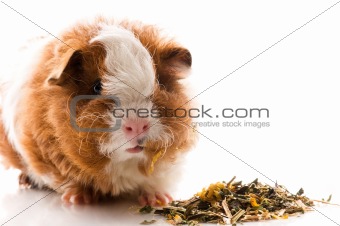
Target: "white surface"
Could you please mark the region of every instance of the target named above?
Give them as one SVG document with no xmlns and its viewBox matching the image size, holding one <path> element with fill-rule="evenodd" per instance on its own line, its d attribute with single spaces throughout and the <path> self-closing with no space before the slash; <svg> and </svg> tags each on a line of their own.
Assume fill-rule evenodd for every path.
<svg viewBox="0 0 340 226">
<path fill-rule="evenodd" d="M 196 104 L 203 104 L 217 114 L 224 108 L 269 108 L 271 117 L 261 120 L 270 123 L 270 128 L 256 128 L 200 127 L 200 132 L 204 135 L 188 158 L 188 163 L 175 198 L 188 198 L 204 186 L 216 181 L 228 180 L 235 175 L 247 183 L 257 177 L 264 182 L 278 181 L 294 193 L 302 186 L 309 197 L 317 199 L 326 198 L 333 193 L 333 202 L 340 203 L 339 163 L 340 93 L 340 29 L 340 2 L 339 4 L 267 51 L 195 99 Z M 255 1 L 230 2 L 220 1 L 173 1 L 169 2 L 159 1 L 112 1 L 100 4 L 96 1 L 41 2 L 33 1 L 4 1 L 18 11 L 53 34 L 58 34 L 58 30 L 78 18 L 84 18 L 100 13 L 111 16 L 139 19 L 149 23 L 157 24 L 176 36 L 193 54 L 193 72 L 189 82 L 194 96 L 227 75 L 282 38 L 336 2 L 328 1 Z M 18 190 L 15 172 L 6 172 L 0 170 L 0 223 L 18 215 L 6 225 L 136 225 L 143 220 L 153 217 L 136 215 L 128 208 L 134 204 L 126 201 L 119 201 L 93 206 L 65 206 L 60 201 L 58 195 L 53 194 L 32 205 L 44 196 L 46 191 Z M 1 60 L 5 61 L 13 50 L 18 47 L 18 43 L 28 38 L 45 32 L 0 3 L 1 22 Z M 319 212 L 308 213 L 301 217 L 287 220 L 256 223 L 246 225 L 340 225 L 340 207 L 329 206 L 320 208 Z M 226 120 L 221 118 L 213 119 L 202 118 L 198 120 L 216 122 L 237 121 L 237 119 Z M 162 219 L 156 225 L 165 224 Z M 247 121 L 262 121 L 248 118 Z"/>
</svg>

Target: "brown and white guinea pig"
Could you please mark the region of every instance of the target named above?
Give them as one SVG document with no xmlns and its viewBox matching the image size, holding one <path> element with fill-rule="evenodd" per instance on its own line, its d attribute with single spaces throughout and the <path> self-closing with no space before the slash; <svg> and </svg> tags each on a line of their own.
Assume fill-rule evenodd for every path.
<svg viewBox="0 0 340 226">
<path fill-rule="evenodd" d="M 23 72 L 13 75 L 4 75 L 8 78 L 1 85 L 1 107 L 0 152 L 4 165 L 21 170 L 20 184 L 29 184 L 38 188 L 45 187 L 56 190 L 65 202 L 76 203 L 89 203 L 97 201 L 101 196 L 138 195 L 141 205 L 162 205 L 171 201 L 170 189 L 177 179 L 179 163 L 184 153 L 192 147 L 196 136 L 190 125 L 191 120 L 185 111 L 190 108 L 187 88 L 180 82 L 189 73 L 192 59 L 189 51 L 171 39 L 163 36 L 157 28 L 137 22 L 122 21 L 118 22 L 97 17 L 93 22 L 80 23 L 62 32 L 60 36 L 47 42 Z M 71 122 L 71 103 L 75 103 L 75 127 Z M 117 124 L 119 119 L 121 124 L 118 130 L 108 131 L 99 129 L 111 128 Z M 71 100 L 81 95 L 91 95 L 76 102 Z M 92 129 L 91 131 L 80 130 L 79 128 Z M 113 95 L 116 99 L 106 98 Z M 102 96 L 103 98 L 86 98 Z M 173 111 L 180 107 L 180 111 Z"/>
</svg>

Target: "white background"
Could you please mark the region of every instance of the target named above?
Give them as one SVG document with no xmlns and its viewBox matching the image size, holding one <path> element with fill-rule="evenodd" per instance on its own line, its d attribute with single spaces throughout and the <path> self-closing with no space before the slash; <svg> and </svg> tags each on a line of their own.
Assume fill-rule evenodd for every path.
<svg viewBox="0 0 340 226">
<path fill-rule="evenodd" d="M 175 198 L 188 198 L 205 186 L 217 181 L 229 180 L 233 175 L 247 183 L 256 178 L 272 185 L 274 180 L 284 185 L 294 193 L 302 186 L 308 197 L 317 199 L 326 198 L 333 193 L 333 201 L 340 203 L 339 163 L 340 93 L 340 3 L 292 34 L 214 86 L 197 97 L 194 101 L 199 106 L 203 104 L 217 115 L 224 108 L 269 108 L 270 118 L 254 119 L 245 119 L 249 121 L 263 121 L 270 122 L 270 127 L 260 129 L 251 127 L 241 128 L 213 127 L 201 127 L 199 143 L 188 156 L 188 163 L 184 171 Z M 136 19 L 162 27 L 191 51 L 193 58 L 193 69 L 189 82 L 192 97 L 229 74 L 293 31 L 313 18 L 336 2 L 327 0 L 321 1 L 155 1 L 56 1 L 51 3 L 47 1 L 5 1 L 4 2 L 43 28 L 57 36 L 60 29 L 71 24 L 80 18 L 90 18 L 99 14 L 119 18 Z M 136 225 L 146 217 L 133 215 L 128 209 L 131 203 L 124 201 L 96 206 L 65 206 L 60 203 L 58 195 L 53 194 L 39 202 L 5 225 Z M 25 39 L 39 35 L 47 35 L 44 31 L 1 3 L 0 8 L 1 46 L 0 61 L 5 61 Z M 44 196 L 46 192 L 18 190 L 16 172 L 0 169 L 1 184 L 0 191 L 0 223 L 4 222 Z M 279 225 L 340 225 L 340 207 L 321 207 L 318 212 L 307 214 L 300 218 L 253 224 L 258 225 L 274 224 Z M 197 121 L 225 122 L 229 120 L 220 118 L 216 119 L 203 118 Z M 157 226 L 164 222 L 159 220 Z"/>
</svg>

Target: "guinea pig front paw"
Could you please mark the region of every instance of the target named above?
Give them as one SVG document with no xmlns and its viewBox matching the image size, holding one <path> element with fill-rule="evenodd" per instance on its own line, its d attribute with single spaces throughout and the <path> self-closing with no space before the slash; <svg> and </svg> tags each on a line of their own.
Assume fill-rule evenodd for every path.
<svg viewBox="0 0 340 226">
<path fill-rule="evenodd" d="M 19 179 L 19 186 L 22 188 L 36 188 L 37 186 L 38 185 L 34 184 L 30 177 L 26 174 L 22 172 L 21 174 L 20 172 Z"/>
<path fill-rule="evenodd" d="M 89 204 L 98 202 L 99 198 L 99 196 L 100 195 L 96 194 L 88 189 L 86 189 L 79 187 L 73 187 L 69 188 L 66 188 L 66 189 L 62 195 L 61 200 L 67 203 L 76 204 Z"/>
<path fill-rule="evenodd" d="M 164 193 L 157 192 L 153 193 L 142 193 L 139 197 L 138 199 L 141 206 L 149 205 L 152 206 L 164 206 L 173 201 L 173 198 L 168 193 Z"/>
</svg>

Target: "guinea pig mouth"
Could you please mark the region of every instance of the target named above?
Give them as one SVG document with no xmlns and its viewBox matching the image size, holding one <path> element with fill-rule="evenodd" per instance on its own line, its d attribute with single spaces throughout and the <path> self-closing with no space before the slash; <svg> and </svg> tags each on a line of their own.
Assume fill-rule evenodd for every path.
<svg viewBox="0 0 340 226">
<path fill-rule="evenodd" d="M 144 147 L 142 146 L 136 145 L 138 146 L 136 146 L 132 148 L 126 149 L 127 152 L 132 153 L 138 153 L 142 151 L 143 151 Z"/>
</svg>

